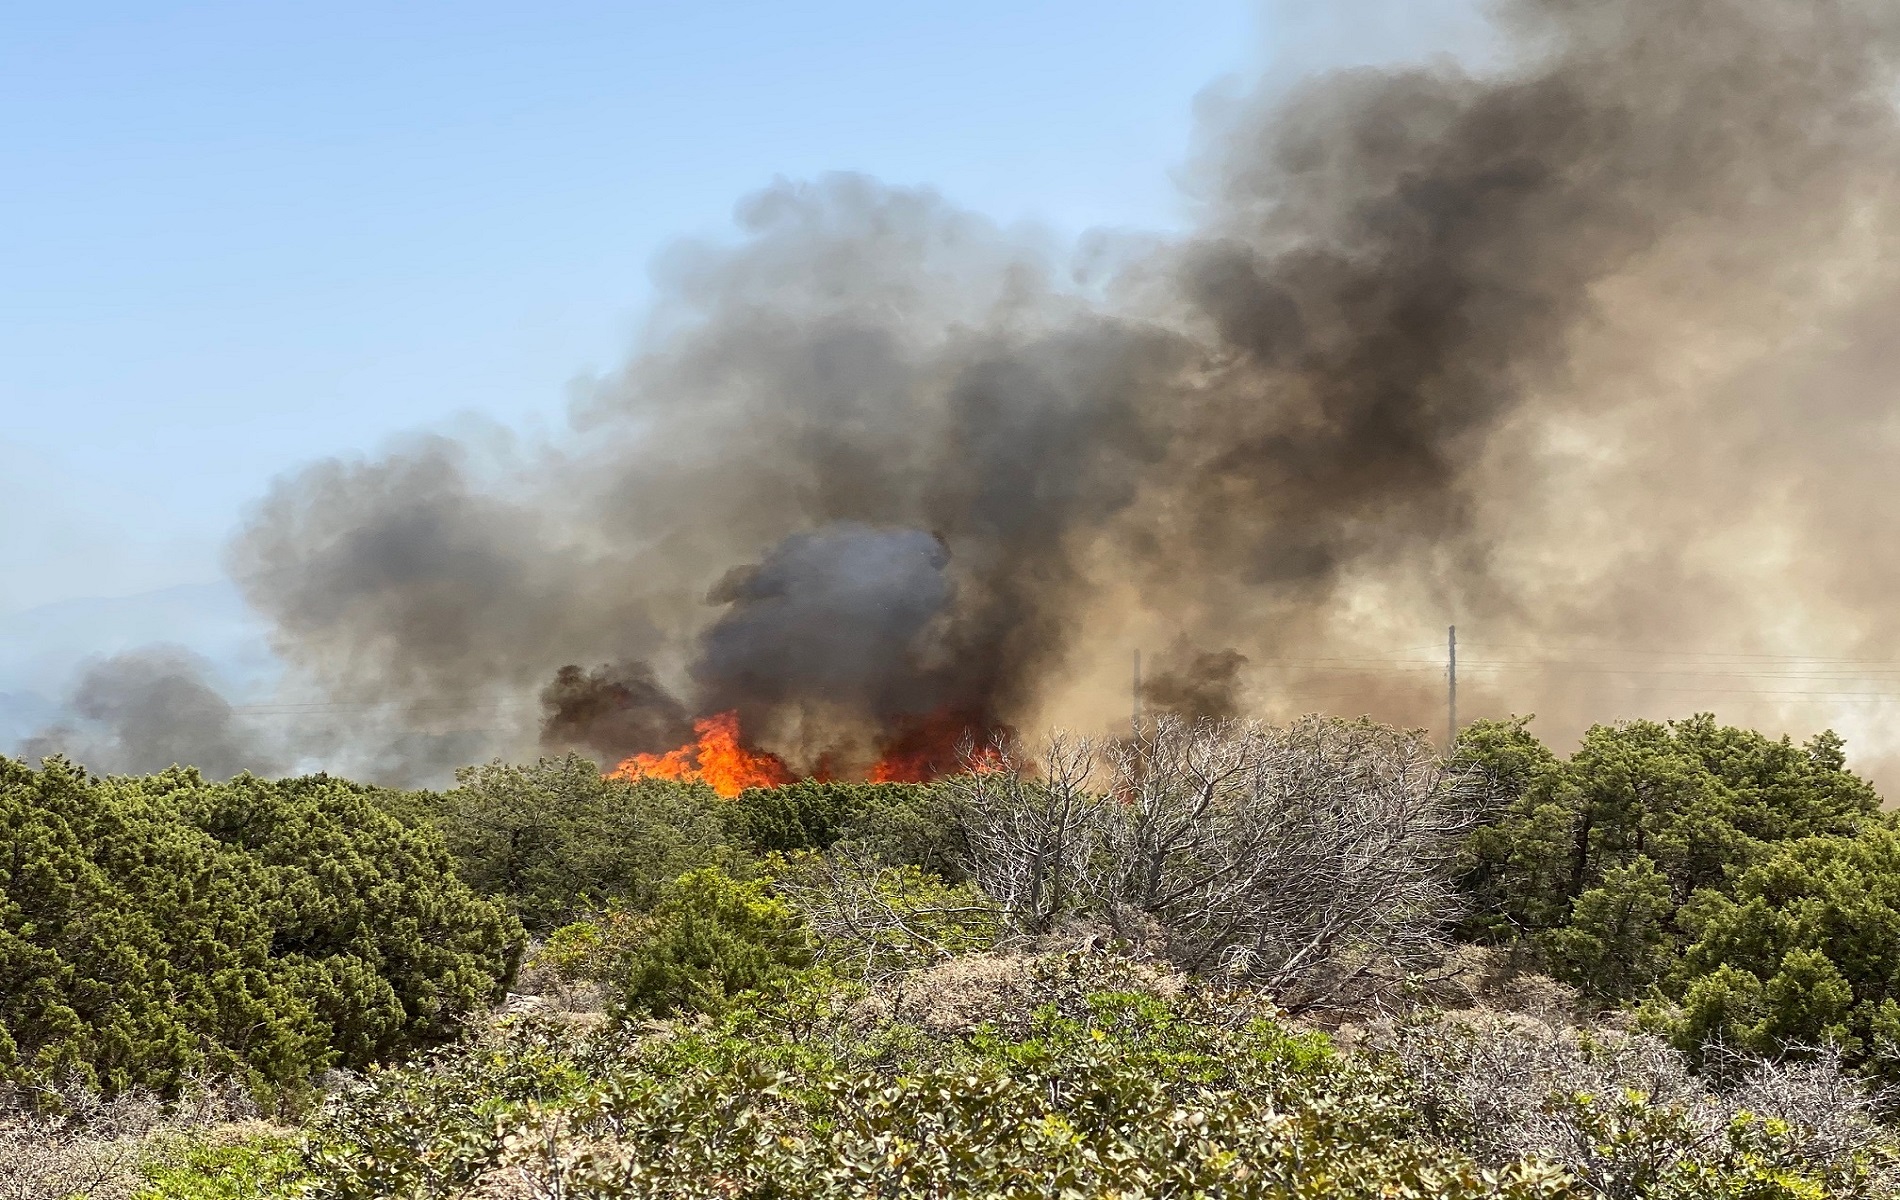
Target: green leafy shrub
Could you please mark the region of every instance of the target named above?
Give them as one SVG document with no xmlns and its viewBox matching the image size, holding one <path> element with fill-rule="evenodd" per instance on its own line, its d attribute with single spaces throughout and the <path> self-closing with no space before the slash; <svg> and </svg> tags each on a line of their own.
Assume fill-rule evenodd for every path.
<svg viewBox="0 0 1900 1200">
<path fill-rule="evenodd" d="M 1705 890 L 1682 913 L 1682 923 L 1692 937 L 1672 980 L 1672 993 L 1682 1001 L 1676 1010 L 1661 1009 L 1660 1021 L 1686 1047 L 1714 1044 L 1769 1056 L 1833 1043 L 1853 1062 L 1900 1080 L 1900 977 L 1895 964 L 1896 933 L 1900 930 L 1900 834 L 1877 825 L 1852 838 L 1816 837 L 1789 843 L 1739 874 L 1728 895 Z"/>
<path fill-rule="evenodd" d="M 632 953 L 645 942 L 654 924 L 651 916 L 614 901 L 603 910 L 583 920 L 572 922 L 551 932 L 544 941 L 532 947 L 522 969 L 519 990 L 541 998 L 540 1006 L 554 1005 L 556 1010 L 572 1014 L 597 1012 L 612 1007 L 620 989 L 622 967 Z"/>
<path fill-rule="evenodd" d="M 273 1137 L 227 1144 L 202 1144 L 189 1146 L 173 1162 L 153 1163 L 144 1169 L 145 1182 L 135 1194 L 133 1200 L 292 1200 L 309 1194 L 309 1182 L 298 1144 L 289 1138 Z"/>
<path fill-rule="evenodd" d="M 720 807 L 719 818 L 729 840 L 753 854 L 786 853 L 803 850 L 827 850 L 842 836 L 845 826 L 864 806 L 867 788 L 875 785 L 809 780 L 778 787 L 746 789 Z"/>
<path fill-rule="evenodd" d="M 137 1086 L 173 1095 L 189 1076 L 233 1075 L 259 1090 L 295 1090 L 331 1065 L 355 1068 L 455 1037 L 463 1018 L 499 998 L 519 953 L 520 926 L 468 892 L 439 840 L 384 813 L 371 790 L 323 776 L 270 782 L 243 775 L 218 785 L 180 767 L 149 777 L 99 780 L 53 758 L 40 772 L 0 759 L 0 980 L 0 1079 L 26 1089 L 74 1079 L 110 1094 Z"/>
<path fill-rule="evenodd" d="M 493 1062 L 511 1052 L 488 1047 L 397 1075 L 432 1077 L 394 1089 L 406 1097 L 429 1093 L 432 1108 L 359 1092 L 322 1131 L 318 1195 L 345 1200 L 384 1194 L 431 1198 L 490 1183 L 580 1199 L 627 1196 L 825 1198 L 926 1195 L 946 1198 L 1079 1196 L 1376 1197 L 1544 1197 L 1570 1194 L 1564 1173 L 1528 1162 L 1493 1171 L 1423 1137 L 1393 1078 L 1334 1052 L 1321 1036 L 1295 1034 L 1244 1000 L 1184 990 L 1116 960 L 1069 959 L 1037 969 L 1033 999 L 965 1036 L 939 1037 L 890 1025 L 867 1025 L 853 996 L 827 1006 L 799 989 L 733 1007 L 712 1025 L 640 1041 L 569 1041 L 564 1052 L 588 1082 L 495 1109 L 469 1102 L 488 1092 Z M 470 1164 L 450 1181 L 441 1169 L 449 1161 Z"/>
<path fill-rule="evenodd" d="M 1616 997 L 1638 996 L 1665 974 L 1672 965 L 1678 942 L 1674 921 L 1678 905 L 1668 881 L 1646 856 L 1639 855 L 1626 865 L 1608 868 L 1597 886 L 1582 892 L 1575 900 L 1567 923 L 1544 933 L 1539 943 L 1559 976 L 1569 981 L 1588 980 L 1593 994 Z"/>
<path fill-rule="evenodd" d="M 888 866 L 911 865 L 954 883 L 961 881 L 965 849 L 957 823 L 942 790 L 932 785 L 897 783 L 854 783 L 808 780 L 770 789 L 749 789 L 719 808 L 719 815 L 731 843 L 756 856 L 806 851 L 846 850 Z"/>
<path fill-rule="evenodd" d="M 1471 905 L 1464 932 L 1483 941 L 1526 942 L 1542 951 L 1553 973 L 1603 999 L 1639 998 L 1685 944 L 1674 923 L 1679 908 L 1701 889 L 1725 889 L 1733 877 L 1786 841 L 1818 835 L 1852 835 L 1878 810 L 1879 799 L 1869 786 L 1846 768 L 1841 739 L 1827 732 L 1802 745 L 1720 725 L 1706 714 L 1674 723 L 1637 722 L 1592 728 L 1573 757 L 1562 761 L 1537 742 L 1522 721 L 1476 723 L 1461 735 L 1454 765 L 1487 782 L 1501 809 L 1468 840 L 1460 883 Z"/>
<path fill-rule="evenodd" d="M 691 1011 L 717 1011 L 738 995 L 769 984 L 810 964 L 812 955 L 806 931 L 795 910 L 757 881 L 735 879 L 714 867 L 687 873 L 666 887 L 649 918 L 635 931 L 613 968 L 621 1012 L 630 1015 L 667 1015 Z"/>
<path fill-rule="evenodd" d="M 533 1024 L 504 1027 L 476 1045 L 406 1068 L 379 1072 L 329 1113 L 311 1140 L 313 1195 L 338 1200 L 513 1193 L 593 1200 L 633 1196 L 825 1200 L 870 1196 L 947 1198 L 1220 1196 L 1233 1200 L 1353 1197 L 1589 1197 L 1595 1200 L 1800 1200 L 1891 1195 L 1897 1177 L 1893 1135 L 1874 1120 L 1874 1100 L 1830 1063 L 1761 1067 L 1733 1091 L 1719 1092 L 1689 1073 L 1685 1058 L 1643 1034 L 1603 1035 L 1496 1018 L 1491 1024 L 1420 1021 L 1401 1026 L 1393 1040 L 1346 1054 L 1322 1034 L 1297 1031 L 1248 993 L 1209 990 L 1152 967 L 1112 956 L 1016 960 L 975 1024 L 952 1032 L 906 1024 L 891 995 L 807 973 L 729 1007 L 713 1020 L 634 1039 L 623 1030 L 583 1036 Z"/>
<path fill-rule="evenodd" d="M 588 1087 L 587 1058 L 561 1030 L 531 1022 L 513 1022 L 465 1046 L 441 1050 L 409 1066 L 372 1070 L 314 1120 L 304 1140 L 302 1156 L 316 1195 L 324 1200 L 384 1200 L 388 1197 L 464 1196 L 469 1186 L 498 1167 L 507 1148 L 502 1132 L 519 1114 L 571 1099 Z"/>
<path fill-rule="evenodd" d="M 640 910 L 654 903 L 665 884 L 686 871 L 720 862 L 726 852 L 719 797 L 702 785 L 652 779 L 635 781 L 603 777 L 593 762 L 571 755 L 524 765 L 493 763 L 458 771 L 458 787 L 428 801 L 409 801 L 439 828 L 466 881 L 480 893 L 509 901 L 530 931 L 546 932 L 617 901 Z"/>
</svg>

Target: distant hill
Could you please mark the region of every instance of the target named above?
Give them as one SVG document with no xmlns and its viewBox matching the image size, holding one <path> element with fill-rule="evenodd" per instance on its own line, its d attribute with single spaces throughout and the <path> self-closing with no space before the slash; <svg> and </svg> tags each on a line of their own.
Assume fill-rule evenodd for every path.
<svg viewBox="0 0 1900 1200">
<path fill-rule="evenodd" d="M 5 749 L 54 719 L 85 661 L 159 643 L 184 646 L 210 661 L 220 684 L 235 696 L 258 693 L 277 675 L 278 665 L 268 646 L 266 625 L 250 612 L 234 584 L 223 582 L 179 586 L 121 597 L 81 597 L 0 614 L 0 749 Z"/>
<path fill-rule="evenodd" d="M 0 751 L 15 744 L 53 721 L 58 711 L 58 705 L 47 697 L 31 692 L 0 692 Z"/>
</svg>

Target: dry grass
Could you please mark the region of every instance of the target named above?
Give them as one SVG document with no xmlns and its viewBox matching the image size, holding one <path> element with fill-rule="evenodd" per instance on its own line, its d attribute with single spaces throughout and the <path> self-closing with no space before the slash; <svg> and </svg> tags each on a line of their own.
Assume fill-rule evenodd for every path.
<svg viewBox="0 0 1900 1200">
<path fill-rule="evenodd" d="M 104 1100 L 75 1085 L 8 1096 L 0 1110 L 0 1200 L 58 1200 L 79 1195 L 87 1200 L 128 1200 L 140 1188 L 146 1164 L 176 1161 L 190 1144 L 239 1141 L 288 1131 L 260 1120 L 253 1104 L 238 1089 L 223 1085 L 205 1085 L 192 1089 L 189 1101 L 167 1106 L 149 1093 L 135 1091 Z"/>
<path fill-rule="evenodd" d="M 1045 998 L 1037 975 L 1051 962 L 1048 952 L 997 953 L 962 956 L 882 982 L 850 1011 L 850 1020 L 864 1027 L 894 1022 L 915 1025 L 936 1036 L 951 1037 L 966 1034 L 985 1022 L 1019 1016 Z M 1185 978 L 1162 961 L 1145 961 L 1133 965 L 1144 985 L 1160 995 L 1175 995 L 1185 984 Z"/>
<path fill-rule="evenodd" d="M 1675 1161 L 1718 1155 L 1738 1117 L 1768 1118 L 1787 1123 L 1776 1142 L 1804 1170 L 1827 1176 L 1862 1158 L 1875 1165 L 1860 1194 L 1890 1196 L 1900 1188 L 1891 1157 L 1892 1136 L 1879 1119 L 1888 1098 L 1844 1070 L 1837 1051 L 1823 1048 L 1802 1061 L 1735 1060 L 1723 1074 L 1740 1082 L 1725 1089 L 1692 1072 L 1687 1058 L 1667 1043 L 1644 1033 L 1604 1026 L 1581 1028 L 1562 1018 L 1480 1008 L 1378 1024 L 1364 1034 L 1366 1044 L 1391 1054 L 1416 1088 L 1420 1108 L 1436 1131 L 1493 1167 L 1527 1156 L 1564 1164 L 1596 1195 L 1618 1200 L 1643 1194 L 1634 1181 L 1656 1178 Z M 1619 1097 L 1634 1106 L 1615 1122 L 1629 1125 L 1654 1117 L 1643 1136 L 1607 1138 L 1599 1114 L 1613 1110 Z"/>
</svg>

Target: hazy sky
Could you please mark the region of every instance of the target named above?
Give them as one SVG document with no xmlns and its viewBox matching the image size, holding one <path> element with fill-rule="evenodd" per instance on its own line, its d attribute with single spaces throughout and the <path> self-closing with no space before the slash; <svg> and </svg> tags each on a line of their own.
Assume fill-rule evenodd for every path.
<svg viewBox="0 0 1900 1200">
<path fill-rule="evenodd" d="M 720 231 L 736 198 L 774 178 L 845 168 L 939 186 L 960 202 L 1003 218 L 1041 218 L 1059 227 L 1168 224 L 1177 212 L 1167 170 L 1184 152 L 1197 90 L 1255 57 L 1257 19 L 1246 3 L 870 3 L 344 3 L 8 3 L 0 24 L 0 282 L 0 553 L 30 569 L 0 572 L 0 612 L 70 596 L 123 593 L 216 577 L 218 546 L 240 510 L 277 472 L 316 455 L 370 448 L 390 434 L 471 410 L 512 424 L 558 418 L 568 380 L 613 365 L 632 336 L 650 257 L 674 235 Z"/>
<path fill-rule="evenodd" d="M 956 202 L 1007 221 L 1036 220 L 1065 233 L 1093 226 L 1169 227 L 1183 212 L 1170 174 L 1189 150 L 1196 97 L 1283 57 L 1309 63 L 1375 57 L 1458 39 L 1457 3 L 1324 6 L 1222 0 L 713 3 L 538 2 L 107 3 L 12 1 L 0 15 L 0 533 L 0 614 L 70 597 L 120 595 L 216 578 L 221 541 L 273 475 L 315 456 L 372 449 L 391 434 L 472 413 L 520 427 L 559 422 L 568 382 L 619 361 L 641 312 L 647 262 L 675 236 L 721 232 L 736 198 L 774 179 L 842 168 L 938 187 Z"/>
</svg>

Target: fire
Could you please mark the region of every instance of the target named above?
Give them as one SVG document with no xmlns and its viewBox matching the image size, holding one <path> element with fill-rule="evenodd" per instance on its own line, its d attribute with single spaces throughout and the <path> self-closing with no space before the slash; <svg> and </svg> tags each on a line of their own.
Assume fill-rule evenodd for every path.
<svg viewBox="0 0 1900 1200">
<path fill-rule="evenodd" d="M 973 711 L 947 708 L 903 722 L 882 745 L 879 759 L 867 775 L 871 782 L 925 782 L 964 768 L 965 745 L 969 743 L 976 760 L 974 767 L 979 771 L 1000 763 L 1000 757 L 990 743 L 1010 731 Z"/>
<path fill-rule="evenodd" d="M 782 786 L 800 778 L 781 757 L 745 746 L 737 712 L 725 712 L 695 721 L 696 741 L 662 754 L 636 754 L 622 761 L 608 775 L 622 780 L 659 779 L 705 782 L 723 797 L 734 797 L 748 788 Z M 869 782 L 927 782 L 970 766 L 964 759 L 966 743 L 975 743 L 975 770 L 1001 767 L 1000 755 L 988 743 L 1011 731 L 971 711 L 949 708 L 902 721 L 880 746 L 880 756 L 864 775 Z M 843 777 L 829 751 L 819 757 L 808 778 L 827 781 Z"/>
<path fill-rule="evenodd" d="M 749 749 L 742 742 L 737 712 L 726 712 L 695 721 L 696 742 L 662 754 L 637 754 L 624 760 L 610 773 L 612 777 L 631 781 L 648 778 L 704 782 L 722 797 L 734 797 L 751 787 L 774 787 L 793 782 L 796 776 L 778 756 Z"/>
</svg>

